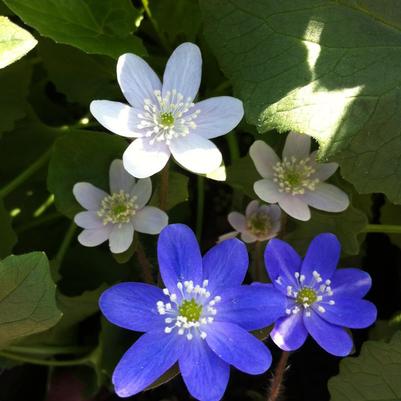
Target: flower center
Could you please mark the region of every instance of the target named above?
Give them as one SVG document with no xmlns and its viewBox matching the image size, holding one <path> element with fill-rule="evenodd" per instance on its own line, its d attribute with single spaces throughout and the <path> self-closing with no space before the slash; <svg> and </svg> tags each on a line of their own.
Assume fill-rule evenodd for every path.
<svg viewBox="0 0 401 401">
<path fill-rule="evenodd" d="M 184 96 L 175 90 L 167 91 L 163 98 L 160 90 L 153 91 L 154 99 L 145 99 L 143 107 L 143 111 L 137 114 L 139 121 L 137 128 L 145 131 L 145 136 L 150 138 L 150 143 L 158 142 L 162 141 L 168 144 L 172 139 L 180 137 L 187 136 L 196 126 L 195 120 L 201 112 L 199 109 L 193 110 L 195 105 L 189 97 L 184 101 Z"/>
<path fill-rule="evenodd" d="M 249 231 L 257 237 L 265 236 L 269 234 L 272 226 L 270 216 L 264 212 L 258 211 L 252 214 L 247 219 L 247 227 Z"/>
<path fill-rule="evenodd" d="M 306 189 L 314 191 L 316 186 L 319 182 L 319 179 L 315 178 L 311 178 L 316 171 L 312 165 L 309 157 L 298 160 L 293 156 L 289 158 L 284 157 L 283 161 L 277 162 L 273 168 L 274 172 L 273 181 L 277 183 L 279 187 L 279 191 L 288 193 L 292 195 L 300 195 L 304 194 Z"/>
<path fill-rule="evenodd" d="M 131 218 L 135 215 L 138 208 L 136 204 L 137 196 L 131 196 L 123 191 L 121 190 L 120 192 L 109 195 L 104 198 L 101 203 L 100 208 L 97 212 L 97 215 L 102 218 L 103 224 L 105 225 L 109 223 L 116 224 L 121 224 L 130 222 Z"/>
<path fill-rule="evenodd" d="M 307 304 L 308 305 L 312 305 L 317 299 L 317 295 L 314 289 L 306 287 L 302 288 L 302 290 L 301 288 L 296 297 L 296 302 L 301 305 Z"/>
<path fill-rule="evenodd" d="M 221 296 L 216 296 L 211 300 L 211 294 L 206 288 L 208 284 L 208 280 L 204 280 L 202 286 L 198 285 L 194 285 L 193 281 L 177 282 L 178 295 L 171 292 L 166 288 L 162 292 L 169 297 L 170 302 L 164 302 L 160 300 L 156 304 L 159 315 L 168 315 L 165 319 L 166 326 L 164 330 L 168 335 L 175 330 L 178 335 L 186 335 L 187 340 L 192 340 L 195 335 L 202 339 L 206 339 L 207 333 L 202 329 L 207 325 L 213 323 L 214 317 L 217 313 L 216 304 L 221 301 Z"/>
</svg>

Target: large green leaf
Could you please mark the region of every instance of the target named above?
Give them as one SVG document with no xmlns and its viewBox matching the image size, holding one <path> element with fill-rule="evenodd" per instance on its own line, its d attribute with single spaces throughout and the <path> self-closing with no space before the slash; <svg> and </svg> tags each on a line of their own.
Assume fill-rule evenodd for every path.
<svg viewBox="0 0 401 401">
<path fill-rule="evenodd" d="M 13 23 L 6 17 L 0 16 L 0 68 L 3 68 L 12 63 L 18 60 L 31 50 L 37 43 L 36 39 L 27 31 L 21 28 L 17 25 Z"/>
<path fill-rule="evenodd" d="M 135 28 L 135 22 L 139 15 L 130 0 L 11 0 L 5 0 L 6 5 L 26 23 L 36 29 L 43 35 L 51 38 L 58 42 L 75 46 L 89 53 L 101 54 L 116 57 L 126 52 L 132 52 L 142 56 L 147 53 L 140 39 L 132 35 Z"/>
<path fill-rule="evenodd" d="M 1 226 L 0 233 L 0 258 L 8 256 L 11 252 L 13 247 L 17 241 L 17 237 L 12 227 L 11 222 L 11 218 L 9 212 L 5 208 L 2 200 L 0 198 L 0 228 Z"/>
<path fill-rule="evenodd" d="M 329 390 L 331 394 L 331 401 L 397 401 L 401 400 L 401 331 L 395 334 L 390 343 L 382 341 L 367 341 L 362 348 L 361 354 L 357 358 L 351 357 L 345 359 L 340 363 L 340 374 L 329 381 Z"/>
<path fill-rule="evenodd" d="M 273 128 L 283 131 L 291 129 L 314 136 L 320 142 L 320 156 L 324 159 L 330 158 L 340 162 L 342 175 L 362 193 L 383 192 L 394 202 L 401 203 L 401 141 L 399 117 L 401 110 L 401 90 L 399 85 L 401 73 L 401 21 L 400 4 L 398 0 L 340 0 L 269 0 L 254 2 L 248 0 L 216 1 L 201 0 L 207 37 L 226 75 L 232 80 L 236 94 L 244 100 L 247 118 L 250 123 L 257 124 L 261 133 Z"/>
<path fill-rule="evenodd" d="M 46 330 L 55 325 L 60 318 L 61 314 L 56 305 L 55 294 L 56 287 L 50 276 L 49 265 L 46 255 L 40 252 L 34 252 L 28 254 L 17 256 L 10 256 L 0 262 L 0 346 L 4 346 L 13 341 L 32 334 Z"/>
</svg>

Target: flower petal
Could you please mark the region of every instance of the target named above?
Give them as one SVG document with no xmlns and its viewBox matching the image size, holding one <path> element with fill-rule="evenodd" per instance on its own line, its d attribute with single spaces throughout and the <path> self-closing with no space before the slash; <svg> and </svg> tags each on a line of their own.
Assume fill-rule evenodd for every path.
<svg viewBox="0 0 401 401">
<path fill-rule="evenodd" d="M 127 172 L 124 167 L 122 160 L 118 159 L 114 159 L 110 166 L 109 173 L 109 180 L 110 192 L 113 193 L 120 192 L 121 190 L 127 193 L 130 193 L 134 186 L 136 181 L 134 177 Z"/>
<path fill-rule="evenodd" d="M 361 298 L 365 296 L 370 289 L 372 284 L 372 279 L 368 273 L 359 269 L 353 268 L 346 268 L 342 269 L 339 269 L 335 271 L 331 279 L 332 283 L 331 285 L 333 292 L 337 298 L 342 296 Z"/>
<path fill-rule="evenodd" d="M 277 163 L 281 161 L 273 149 L 262 140 L 256 140 L 251 146 L 249 152 L 250 156 L 252 159 L 259 174 L 264 178 L 272 178 L 274 173 L 273 166 Z"/>
<path fill-rule="evenodd" d="M 119 102 L 103 100 L 96 100 L 91 102 L 90 106 L 90 110 L 92 114 L 99 123 L 110 131 L 121 136 L 132 138 L 141 137 L 145 135 L 146 131 L 137 127 L 140 122 L 138 115 L 138 110 Z"/>
<path fill-rule="evenodd" d="M 161 90 L 161 83 L 159 78 L 150 66 L 141 58 L 133 54 L 128 54 L 128 53 L 119 57 L 117 65 L 117 78 L 122 91 L 125 97 L 131 105 L 141 110 L 146 98 L 151 99 L 155 105 L 156 101 L 154 94 L 154 90 Z"/>
<path fill-rule="evenodd" d="M 170 152 L 166 144 L 161 142 L 150 144 L 148 138 L 138 138 L 128 146 L 123 155 L 123 162 L 126 170 L 135 177 L 140 178 L 146 178 L 162 170 L 166 164 L 170 156 Z"/>
<path fill-rule="evenodd" d="M 307 135 L 294 132 L 290 132 L 287 136 L 284 147 L 282 156 L 290 159 L 293 155 L 298 160 L 307 158 L 310 154 L 311 141 L 311 137 Z"/>
<path fill-rule="evenodd" d="M 255 375 L 263 373 L 270 367 L 272 359 L 270 351 L 262 342 L 242 328 L 235 324 L 224 322 L 215 322 L 211 325 L 207 326 L 205 330 L 207 334 L 206 341 L 212 350 L 227 363 L 246 373 Z"/>
<path fill-rule="evenodd" d="M 182 355 L 179 361 L 179 366 L 182 377 L 191 395 L 195 398 L 201 401 L 218 401 L 222 398 L 228 383 L 230 371 L 229 365 L 217 356 L 209 347 L 205 341 L 197 338 L 191 341 L 184 341 L 182 345 L 183 349 Z"/>
<path fill-rule="evenodd" d="M 203 279 L 209 280 L 208 289 L 213 295 L 213 292 L 216 288 L 221 287 L 240 286 L 244 279 L 248 268 L 249 260 L 248 253 L 245 245 L 239 240 L 234 238 L 222 242 L 216 245 L 207 252 L 203 258 Z"/>
<path fill-rule="evenodd" d="M 283 195 L 279 192 L 277 184 L 267 177 L 266 179 L 259 180 L 255 182 L 253 187 L 255 192 L 258 196 L 258 197 L 266 202 L 270 203 L 274 203 L 278 202 L 282 199 Z"/>
<path fill-rule="evenodd" d="M 235 212 L 230 212 L 227 217 L 230 224 L 236 231 L 240 232 L 244 232 L 246 229 L 246 221 L 245 216 L 240 213 L 233 211 Z"/>
<path fill-rule="evenodd" d="M 133 240 L 134 233 L 134 229 L 132 223 L 126 223 L 121 225 L 117 224 L 113 225 L 112 230 L 109 236 L 109 244 L 111 252 L 116 254 L 124 252 L 128 249 L 131 244 Z"/>
<path fill-rule="evenodd" d="M 196 284 L 202 284 L 202 259 L 198 243 L 194 233 L 188 226 L 181 224 L 172 224 L 163 229 L 159 235 L 158 244 L 158 257 L 160 272 L 161 276 L 166 287 L 172 291 L 177 292 L 177 282 L 182 282 L 191 280 Z"/>
<path fill-rule="evenodd" d="M 344 328 L 328 323 L 312 310 L 310 316 L 306 316 L 305 313 L 303 318 L 305 326 L 309 333 L 322 348 L 329 353 L 336 356 L 348 356 L 352 350 L 353 344 L 351 336 L 346 332 Z"/>
<path fill-rule="evenodd" d="M 149 206 L 145 206 L 144 208 L 136 212 L 136 213 L 132 220 L 133 226 L 135 230 L 141 233 L 151 234 L 155 235 L 160 233 L 163 228 L 167 226 L 168 222 L 168 215 L 163 211 L 155 207 Z"/>
<path fill-rule="evenodd" d="M 248 232 L 242 232 L 240 236 L 242 241 L 244 241 L 246 243 L 252 243 L 258 240 L 258 238 L 252 234 Z"/>
<path fill-rule="evenodd" d="M 339 166 L 338 164 L 333 162 L 331 163 L 320 163 L 316 162 L 315 165 L 316 173 L 315 173 L 313 178 L 317 178 L 322 182 L 326 180 L 335 173 Z"/>
<path fill-rule="evenodd" d="M 97 246 L 106 241 L 109 237 L 112 226 L 108 225 L 98 229 L 86 229 L 81 232 L 78 237 L 78 241 L 83 245 L 88 247 L 92 247 Z"/>
<path fill-rule="evenodd" d="M 79 202 L 81 206 L 89 210 L 96 211 L 100 208 L 101 201 L 109 195 L 104 191 L 87 182 L 79 182 L 74 185 L 73 189 L 73 193 L 77 201 Z"/>
<path fill-rule="evenodd" d="M 237 126 L 243 117 L 244 113 L 242 102 L 234 97 L 224 96 L 206 99 L 195 104 L 194 110 L 200 110 L 198 117 L 194 120 L 196 127 L 193 132 L 205 138 L 211 139 L 225 134 L 229 132 Z"/>
<path fill-rule="evenodd" d="M 246 216 L 248 217 L 249 216 L 255 212 L 257 212 L 259 209 L 259 202 L 258 200 L 254 200 L 250 202 L 249 203 L 246 208 L 245 215 Z"/>
<path fill-rule="evenodd" d="M 143 208 L 149 201 L 151 197 L 152 190 L 152 186 L 151 179 L 149 178 L 145 178 L 143 179 L 139 179 L 136 183 L 132 188 L 131 190 L 131 194 L 132 196 L 136 196 L 137 198 L 135 202 L 138 208 Z"/>
<path fill-rule="evenodd" d="M 257 285 L 246 285 L 224 289 L 217 295 L 221 295 L 221 300 L 218 304 L 218 312 L 214 321 L 227 322 L 237 324 L 247 330 L 254 330 L 266 327 L 273 323 L 279 318 L 285 315 L 286 303 L 286 297 L 277 290 L 270 284 L 261 284 Z"/>
<path fill-rule="evenodd" d="M 159 329 L 164 329 L 165 324 L 164 317 L 158 313 L 156 305 L 158 301 L 164 301 L 168 300 L 160 288 L 145 283 L 125 282 L 113 286 L 103 292 L 99 300 L 99 305 L 102 312 L 108 321 L 120 327 L 131 330 L 144 332 Z"/>
<path fill-rule="evenodd" d="M 95 211 L 85 211 L 77 214 L 74 218 L 74 222 L 80 227 L 87 229 L 98 229 L 103 227 L 104 225 L 102 221 L 99 217 Z"/>
<path fill-rule="evenodd" d="M 349 199 L 347 194 L 335 186 L 330 184 L 324 183 L 319 183 L 314 191 L 306 191 L 302 198 L 307 204 L 319 210 L 331 212 L 339 212 L 343 211 L 348 208 L 349 204 Z"/>
<path fill-rule="evenodd" d="M 280 318 L 276 323 L 273 329 L 270 334 L 271 338 L 278 347 L 285 351 L 292 351 L 297 349 L 301 347 L 304 343 L 308 335 L 308 331 L 307 331 L 303 322 L 303 313 L 299 313 L 284 317 Z"/>
<path fill-rule="evenodd" d="M 323 233 L 325 234 L 320 234 L 313 238 L 309 246 L 302 264 L 301 273 L 306 276 L 305 285 L 313 281 L 314 281 L 313 272 L 316 271 L 320 274 L 323 281 L 331 278 L 338 264 L 341 251 L 341 246 L 336 236 L 330 233 Z"/>
<path fill-rule="evenodd" d="M 318 303 L 324 307 L 325 312 L 319 312 L 316 308 L 315 311 L 325 320 L 336 325 L 351 328 L 365 328 L 373 324 L 377 317 L 377 310 L 374 304 L 365 300 L 356 299 L 352 297 L 338 297 L 334 295 L 335 304 L 331 305 L 326 302 Z"/>
<path fill-rule="evenodd" d="M 271 239 L 265 248 L 264 259 L 267 272 L 274 286 L 285 294 L 287 293 L 287 286 L 297 287 L 297 281 L 295 278 L 295 273 L 300 271 L 302 262 L 301 258 L 295 250 L 287 243 L 278 239 Z"/>
<path fill-rule="evenodd" d="M 127 397 L 139 393 L 155 381 L 167 371 L 178 359 L 182 351 L 179 336 L 165 334 L 163 331 L 157 330 L 144 333 L 128 350 L 123 356 L 114 371 L 112 379 L 116 393 L 121 397 Z"/>
<path fill-rule="evenodd" d="M 200 174 L 205 174 L 215 170 L 219 167 L 222 161 L 222 155 L 218 148 L 209 140 L 198 135 L 192 133 L 187 136 L 173 139 L 169 144 L 170 150 L 177 162 L 189 171 Z"/>
<path fill-rule="evenodd" d="M 274 204 L 272 205 L 262 205 L 260 206 L 260 210 L 269 215 L 271 219 L 272 223 L 280 222 L 281 218 L 281 210 L 279 206 Z"/>
<path fill-rule="evenodd" d="M 196 96 L 200 86 L 202 70 L 202 59 L 199 47 L 194 44 L 186 42 L 180 45 L 174 51 L 167 62 L 163 78 L 163 87 L 162 92 L 164 97 L 169 90 L 171 92 L 175 90 L 184 96 L 184 102 L 191 102 Z"/>
<path fill-rule="evenodd" d="M 299 220 L 304 221 L 308 221 L 311 217 L 310 209 L 303 199 L 297 196 L 292 195 L 288 194 L 286 196 L 282 196 L 279 200 L 278 203 L 282 210 L 292 217 Z"/>
</svg>

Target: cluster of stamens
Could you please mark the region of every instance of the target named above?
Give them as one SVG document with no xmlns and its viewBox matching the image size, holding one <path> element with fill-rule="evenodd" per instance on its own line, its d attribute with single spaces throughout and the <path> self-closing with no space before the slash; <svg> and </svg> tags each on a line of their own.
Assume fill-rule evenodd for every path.
<svg viewBox="0 0 401 401">
<path fill-rule="evenodd" d="M 316 186 L 319 182 L 319 179 L 311 177 L 316 171 L 311 163 L 310 157 L 300 160 L 293 156 L 290 158 L 284 157 L 282 161 L 276 163 L 273 167 L 274 172 L 273 181 L 277 183 L 279 188 L 279 191 L 288 193 L 292 195 L 300 195 L 304 194 L 306 189 L 313 191 L 315 190 Z"/>
<path fill-rule="evenodd" d="M 150 99 L 144 99 L 143 111 L 136 116 L 141 120 L 137 128 L 146 130 L 145 136 L 151 138 L 150 143 L 163 141 L 168 144 L 171 139 L 188 135 L 191 129 L 196 128 L 195 120 L 201 112 L 199 109 L 191 111 L 195 105 L 190 98 L 184 99 L 184 96 L 175 90 L 167 91 L 163 98 L 160 90 L 155 90 L 153 93 L 156 100 L 156 104 Z"/>
<path fill-rule="evenodd" d="M 268 235 L 271 230 L 272 226 L 271 219 L 268 213 L 261 211 L 257 211 L 246 217 L 246 224 L 247 228 L 251 233 L 257 237 L 264 237 Z"/>
<path fill-rule="evenodd" d="M 213 323 L 214 317 L 217 313 L 216 304 L 221 301 L 221 296 L 216 296 L 211 299 L 211 294 L 206 288 L 208 285 L 208 280 L 204 280 L 202 286 L 198 285 L 194 285 L 193 281 L 177 282 L 177 288 L 179 292 L 179 296 L 175 293 L 171 293 L 166 287 L 162 292 L 169 297 L 170 302 L 158 301 L 156 305 L 159 315 L 166 315 L 165 320 L 166 326 L 164 330 L 167 335 L 177 329 L 177 335 L 185 335 L 188 340 L 192 340 L 197 335 L 204 340 L 208 334 L 201 327 Z"/>
<path fill-rule="evenodd" d="M 128 194 L 121 190 L 106 197 L 101 201 L 100 209 L 97 211 L 97 215 L 102 219 L 104 225 L 109 223 L 116 224 L 121 224 L 130 222 L 131 218 L 135 215 L 138 208 L 136 204 L 137 197 Z"/>
<path fill-rule="evenodd" d="M 326 310 L 322 304 L 335 305 L 335 300 L 328 298 L 333 295 L 333 291 L 331 287 L 331 279 L 323 280 L 321 276 L 317 271 L 313 271 L 313 279 L 307 286 L 303 286 L 306 279 L 305 275 L 295 272 L 294 276 L 297 282 L 297 287 L 295 288 L 289 284 L 286 288 L 287 296 L 295 299 L 295 305 L 285 310 L 288 315 L 299 313 L 303 308 L 307 317 L 311 316 L 311 312 L 310 308 L 316 303 L 319 303 L 316 306 L 319 312 L 324 313 Z M 281 275 L 276 280 L 276 284 L 283 285 Z"/>
</svg>

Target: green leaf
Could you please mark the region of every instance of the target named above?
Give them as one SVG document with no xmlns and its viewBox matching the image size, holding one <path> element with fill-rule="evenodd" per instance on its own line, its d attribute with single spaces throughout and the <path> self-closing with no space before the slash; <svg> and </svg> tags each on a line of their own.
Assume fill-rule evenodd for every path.
<svg viewBox="0 0 401 401">
<path fill-rule="evenodd" d="M 75 46 L 88 53 L 107 55 L 116 58 L 126 52 L 132 52 L 141 55 L 147 55 L 140 39 L 131 34 L 135 29 L 135 22 L 140 15 L 129 0 L 28 0 L 5 0 L 6 5 L 27 24 L 35 28 L 44 36 L 49 37 L 58 42 Z"/>
<path fill-rule="evenodd" d="M 0 16 L 0 68 L 3 68 L 21 58 L 32 49 L 36 46 L 37 42 L 35 38 L 27 31 L 21 28 L 17 25 L 13 23 L 6 17 Z"/>
<path fill-rule="evenodd" d="M 382 224 L 397 225 L 401 225 L 401 207 L 393 204 L 386 200 L 385 204 L 380 210 L 380 223 Z M 393 244 L 401 248 L 401 234 L 387 234 Z"/>
<path fill-rule="evenodd" d="M 57 209 L 62 213 L 71 218 L 82 209 L 73 196 L 72 190 L 75 183 L 80 182 L 88 182 L 109 192 L 109 168 L 111 163 L 114 159 L 121 158 L 124 150 L 127 144 L 121 137 L 105 134 L 76 130 L 70 130 L 67 135 L 60 138 L 55 142 L 54 149 L 49 166 L 48 183 L 48 188 L 55 196 L 55 201 Z"/>
<path fill-rule="evenodd" d="M 32 334 L 46 330 L 55 325 L 60 318 L 61 314 L 56 305 L 55 296 L 55 285 L 50 276 L 49 265 L 46 255 L 40 252 L 33 252 L 28 254 L 17 256 L 10 256 L 0 262 L 0 346 L 5 346 L 13 341 Z"/>
<path fill-rule="evenodd" d="M 5 209 L 3 201 L 0 198 L 0 228 L 1 226 L 0 234 L 0 258 L 3 258 L 9 255 L 17 241 L 17 237 L 12 227 L 11 221 L 11 217 L 8 211 Z"/>
<path fill-rule="evenodd" d="M 207 38 L 215 52 L 223 70 L 233 83 L 236 94 L 244 101 L 247 118 L 250 123 L 257 124 L 260 132 L 275 129 L 282 131 L 293 130 L 311 135 L 320 142 L 320 158 L 336 160 L 340 163 L 343 176 L 353 184 L 360 193 L 383 192 L 394 202 L 401 203 L 401 172 L 399 164 L 401 148 L 399 116 L 401 112 L 401 89 L 398 82 L 401 72 L 401 14 L 398 0 L 387 0 L 380 2 L 373 0 L 293 0 L 253 2 L 246 0 L 237 0 L 229 2 L 222 0 L 213 1 L 201 0 Z"/>
<path fill-rule="evenodd" d="M 340 371 L 339 375 L 331 379 L 328 384 L 331 397 L 331 401 L 399 401 L 401 398 L 401 330 L 393 336 L 390 343 L 382 341 L 368 341 L 363 345 L 361 353 L 358 357 L 349 357 L 343 360 L 340 364 Z"/>
</svg>

